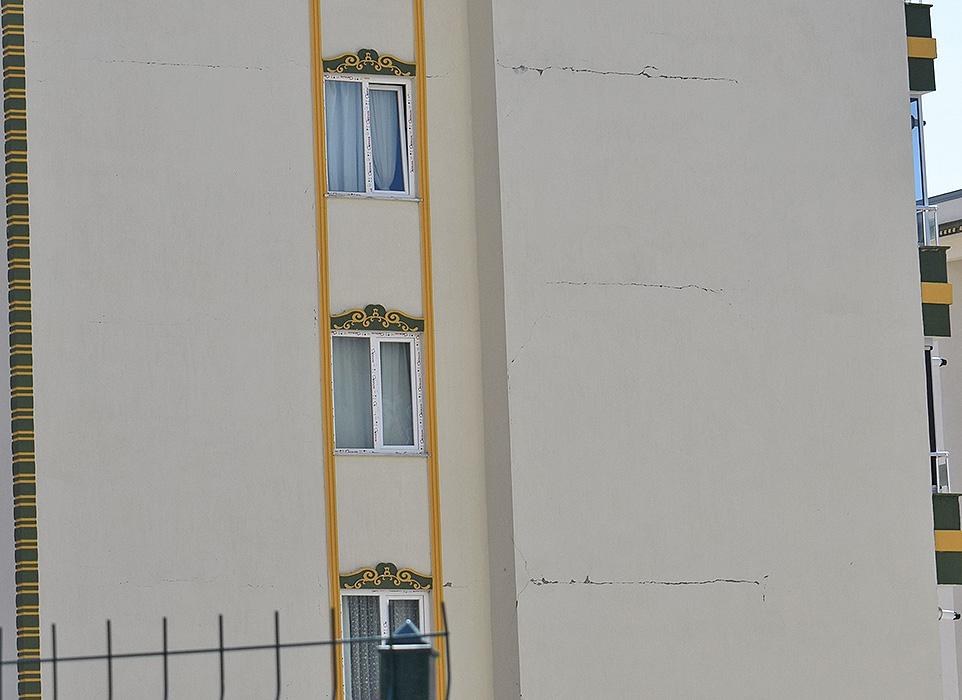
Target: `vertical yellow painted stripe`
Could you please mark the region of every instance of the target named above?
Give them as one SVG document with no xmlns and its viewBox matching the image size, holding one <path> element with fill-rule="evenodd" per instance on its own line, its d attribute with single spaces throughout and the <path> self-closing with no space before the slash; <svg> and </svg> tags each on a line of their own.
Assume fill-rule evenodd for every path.
<svg viewBox="0 0 962 700">
<path fill-rule="evenodd" d="M 415 37 L 417 136 L 417 149 L 420 196 L 419 205 L 421 242 L 422 286 L 422 307 L 425 323 L 424 340 L 425 395 L 427 425 L 428 475 L 432 576 L 434 582 L 433 615 L 438 630 L 442 622 L 442 610 L 444 585 L 442 556 L 436 377 L 432 260 L 427 114 L 427 73 L 424 4 L 423 0 L 413 0 Z M 438 655 L 437 674 L 437 697 L 444 698 L 446 683 L 445 668 L 447 661 L 442 638 L 435 638 Z"/>
<path fill-rule="evenodd" d="M 328 237 L 326 151 L 320 0 L 310 0 L 310 21 L 315 177 L 316 237 L 318 280 L 318 314 L 321 372 L 322 426 L 325 446 L 324 463 L 326 517 L 327 523 L 327 565 L 330 609 L 334 610 L 334 632 L 337 639 L 342 637 L 341 611 L 339 587 L 339 568 L 335 449 L 333 425 L 333 388 L 332 377 Z M 335 656 L 337 698 L 344 698 L 344 683 L 341 645 L 335 645 L 333 652 Z"/>
</svg>

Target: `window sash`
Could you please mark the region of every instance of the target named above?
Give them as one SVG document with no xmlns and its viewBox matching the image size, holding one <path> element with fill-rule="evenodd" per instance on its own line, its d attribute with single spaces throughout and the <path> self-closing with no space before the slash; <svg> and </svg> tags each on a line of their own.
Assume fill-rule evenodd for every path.
<svg viewBox="0 0 962 700">
<path fill-rule="evenodd" d="M 407 135 L 405 125 L 405 116 L 407 112 L 405 105 L 405 95 L 406 91 L 402 85 L 366 83 L 365 88 L 365 93 L 367 97 L 368 111 L 366 121 L 368 129 L 370 161 L 370 173 L 369 191 L 380 193 L 395 194 L 405 194 L 410 192 L 407 162 L 409 162 L 407 155 Z M 397 126 L 400 143 L 400 155 L 402 159 L 403 187 L 403 191 L 391 190 L 381 190 L 376 188 L 374 173 L 374 146 L 371 128 L 370 108 L 372 92 L 389 92 L 395 94 L 398 121 Z"/>
<path fill-rule="evenodd" d="M 414 167 L 415 161 L 413 145 L 413 109 L 411 80 L 386 76 L 369 77 L 361 75 L 327 75 L 324 81 L 351 81 L 360 82 L 362 89 L 362 111 L 363 139 L 365 166 L 365 192 L 336 191 L 332 190 L 328 193 L 340 196 L 398 198 L 410 199 L 414 197 Z M 403 168 L 405 191 L 383 190 L 374 189 L 373 150 L 371 134 L 371 119 L 370 92 L 372 90 L 392 90 L 398 94 L 399 124 L 399 134 L 401 141 L 401 157 L 405 160 Z M 326 182 L 330 182 L 330 173 L 328 173 Z"/>
<path fill-rule="evenodd" d="M 368 339 L 371 368 L 371 388 L 373 423 L 373 448 L 335 448 L 336 454 L 368 454 L 372 453 L 393 454 L 423 454 L 424 447 L 423 432 L 423 407 L 420 339 L 419 335 L 384 332 L 375 332 L 332 331 L 332 337 L 359 337 Z M 383 342 L 405 343 L 410 346 L 410 367 L 409 374 L 411 385 L 412 414 L 414 445 L 392 445 L 384 443 L 384 398 L 382 392 L 381 347 Z M 335 416 L 335 438 L 336 436 L 336 414 Z"/>
<path fill-rule="evenodd" d="M 336 448 L 371 449 L 375 448 L 373 434 L 374 418 L 372 405 L 373 377 L 371 361 L 371 344 L 369 339 L 356 337 L 333 337 L 332 342 L 333 384 Z"/>
</svg>

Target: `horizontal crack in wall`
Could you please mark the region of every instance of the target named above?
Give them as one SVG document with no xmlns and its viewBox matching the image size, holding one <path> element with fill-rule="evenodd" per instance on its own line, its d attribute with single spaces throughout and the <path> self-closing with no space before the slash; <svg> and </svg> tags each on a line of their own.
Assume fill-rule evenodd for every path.
<svg viewBox="0 0 962 700">
<path fill-rule="evenodd" d="M 704 292 L 717 294 L 725 291 L 720 288 L 711 288 L 693 284 L 673 285 L 658 283 L 651 283 L 627 281 L 628 282 L 606 281 L 573 281 L 563 280 L 561 281 L 550 281 L 545 284 L 552 285 L 579 286 L 610 286 L 633 287 L 659 288 L 663 289 L 676 290 L 696 289 Z"/>
<path fill-rule="evenodd" d="M 233 65 L 221 64 L 207 64 L 183 63 L 148 60 L 118 59 L 100 61 L 100 62 L 110 64 L 131 64 L 152 66 L 167 67 L 206 68 L 207 69 L 230 69 L 264 71 L 269 69 L 264 66 Z"/>
<path fill-rule="evenodd" d="M 712 81 L 727 82 L 737 84 L 738 80 L 730 77 L 718 76 L 675 75 L 661 73 L 656 66 L 648 65 L 637 71 L 602 70 L 589 68 L 569 66 L 547 66 L 539 67 L 522 64 L 511 66 L 498 61 L 498 65 L 511 70 L 518 74 L 530 72 L 537 72 L 539 77 L 552 70 L 557 70 L 574 73 L 584 73 L 605 76 L 640 77 L 654 79 Z"/>
<path fill-rule="evenodd" d="M 530 583 L 536 586 L 555 585 L 647 585 L 680 586 L 723 584 L 746 584 L 761 586 L 766 576 L 761 580 L 721 578 L 685 581 L 649 580 L 628 581 L 608 580 L 595 581 L 586 576 L 583 582 L 572 579 L 568 581 L 550 580 L 543 577 L 539 579 L 531 578 Z"/>
</svg>

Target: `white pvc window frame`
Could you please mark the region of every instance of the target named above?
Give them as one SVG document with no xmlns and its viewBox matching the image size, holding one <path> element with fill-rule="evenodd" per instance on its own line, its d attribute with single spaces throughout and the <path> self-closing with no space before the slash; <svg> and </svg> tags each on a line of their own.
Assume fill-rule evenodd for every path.
<svg viewBox="0 0 962 700">
<path fill-rule="evenodd" d="M 332 364 L 334 355 L 333 350 L 333 337 L 356 337 L 368 339 L 371 371 L 371 386 L 373 429 L 373 448 L 335 448 L 335 454 L 347 455 L 354 454 L 424 455 L 423 380 L 422 375 L 421 338 L 420 333 L 407 333 L 372 331 L 341 331 L 333 330 L 332 334 Z M 410 356 L 411 367 L 410 369 L 414 444 L 409 446 L 401 445 L 385 445 L 383 426 L 383 404 L 381 384 L 380 344 L 384 342 L 408 343 L 411 347 Z M 337 419 L 335 410 L 334 420 L 335 444 Z"/>
<path fill-rule="evenodd" d="M 348 607 L 342 599 L 353 596 L 367 596 L 379 598 L 381 635 L 382 639 L 386 641 L 394 630 L 389 630 L 389 605 L 391 600 L 408 600 L 415 599 L 419 601 L 419 611 L 420 623 L 417 627 L 421 633 L 427 634 L 431 633 L 430 608 L 428 604 L 428 592 L 390 589 L 369 590 L 359 589 L 341 592 L 342 600 L 343 629 L 349 629 L 348 622 Z"/>
<path fill-rule="evenodd" d="M 380 632 L 382 643 L 386 643 L 394 630 L 389 630 L 389 608 L 391 600 L 418 600 L 420 623 L 417 627 L 422 634 L 431 633 L 430 606 L 428 602 L 428 592 L 421 591 L 390 590 L 355 590 L 341 592 L 342 630 L 350 630 L 349 611 L 345 599 L 349 597 L 377 597 L 379 602 Z M 349 700 L 352 696 L 350 665 L 350 644 L 345 644 L 342 662 L 344 674 L 346 696 Z M 341 636 L 346 638 L 346 633 Z"/>
<path fill-rule="evenodd" d="M 362 112 L 365 182 L 365 192 L 328 191 L 329 196 L 361 197 L 395 199 L 416 199 L 415 186 L 415 165 L 412 84 L 411 79 L 388 76 L 372 76 L 361 74 L 341 75 L 343 74 L 325 75 L 325 81 L 348 81 L 361 83 L 362 92 Z M 372 90 L 389 90 L 397 93 L 398 100 L 399 128 L 402 156 L 406 161 L 403 168 L 405 188 L 403 192 L 387 190 L 376 190 L 374 183 L 373 160 L 371 129 L 370 92 Z M 330 173 L 324 173 L 329 182 Z M 324 94 L 326 114 L 326 89 Z"/>
</svg>

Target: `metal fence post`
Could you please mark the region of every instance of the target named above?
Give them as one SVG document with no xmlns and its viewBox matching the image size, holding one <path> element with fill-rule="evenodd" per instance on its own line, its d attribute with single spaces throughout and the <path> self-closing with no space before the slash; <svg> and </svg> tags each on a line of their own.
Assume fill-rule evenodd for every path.
<svg viewBox="0 0 962 700">
<path fill-rule="evenodd" d="M 51 628 L 52 658 L 52 673 L 53 695 L 54 700 L 58 700 L 58 678 L 57 655 L 56 625 L 52 623 Z"/>
<path fill-rule="evenodd" d="M 223 621 L 223 614 L 218 615 L 218 638 L 219 642 L 218 647 L 220 684 L 220 700 L 224 700 L 225 694 L 225 682 L 224 659 L 224 644 Z"/>
<path fill-rule="evenodd" d="M 163 672 L 163 682 L 164 700 L 168 700 L 169 694 L 169 680 L 168 657 L 168 639 L 167 618 L 163 616 L 162 627 L 163 646 L 162 650 Z"/>
<path fill-rule="evenodd" d="M 282 684 L 281 677 L 281 651 L 280 642 L 279 619 L 279 612 L 274 610 L 275 654 L 276 688 L 276 693 L 275 700 L 280 700 L 281 696 L 281 688 Z"/>
<path fill-rule="evenodd" d="M 106 622 L 107 650 L 107 669 L 108 691 L 108 700 L 113 700 L 112 665 L 112 641 L 111 622 L 108 618 Z"/>
</svg>

